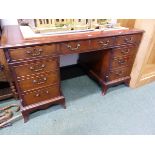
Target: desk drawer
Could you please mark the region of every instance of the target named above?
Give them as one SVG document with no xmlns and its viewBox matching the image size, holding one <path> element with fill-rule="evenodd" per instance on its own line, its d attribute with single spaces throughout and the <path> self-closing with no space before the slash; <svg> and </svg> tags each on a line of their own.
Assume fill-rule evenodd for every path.
<svg viewBox="0 0 155 155">
<path fill-rule="evenodd" d="M 42 72 L 45 72 L 57 70 L 59 65 L 57 64 L 59 64 L 58 59 L 57 57 L 50 57 L 52 58 L 44 59 L 36 60 L 28 63 L 28 62 L 17 65 L 17 64 L 12 66 L 12 69 L 15 71 L 17 78 L 20 77 L 28 76 L 32 76 L 32 74 L 38 74 Z"/>
<path fill-rule="evenodd" d="M 133 62 L 133 57 L 131 56 L 128 56 L 124 57 L 116 57 L 111 60 L 112 61 L 111 64 L 111 69 L 114 69 L 122 67 L 127 67 L 131 66 L 131 65 Z"/>
<path fill-rule="evenodd" d="M 39 88 L 49 85 L 59 83 L 59 72 L 57 71 L 52 71 L 54 72 L 50 72 L 34 76 L 33 77 L 29 77 L 18 79 L 18 83 L 19 87 L 23 93 L 23 91 L 25 91 Z"/>
<path fill-rule="evenodd" d="M 60 52 L 64 54 L 80 53 L 82 52 L 89 51 L 89 41 L 88 40 L 84 41 L 86 40 L 82 41 L 73 41 L 62 43 L 60 45 Z"/>
<path fill-rule="evenodd" d="M 37 103 L 48 100 L 48 99 L 52 99 L 52 98 L 60 96 L 60 86 L 58 85 L 52 85 L 47 87 L 46 87 L 42 89 L 34 90 L 36 91 L 27 92 L 21 95 L 22 97 L 22 98 L 24 105 L 25 106 Z"/>
<path fill-rule="evenodd" d="M 131 55 L 135 55 L 137 51 L 137 46 L 124 46 L 126 47 L 117 48 L 113 49 L 113 57 L 119 57 Z"/>
<path fill-rule="evenodd" d="M 49 56 L 55 54 L 56 54 L 56 44 L 53 44 L 49 45 L 37 46 L 29 47 L 21 48 L 13 49 L 9 49 L 9 56 L 11 61 L 20 61 L 25 59 L 29 59 L 45 56 Z"/>
<path fill-rule="evenodd" d="M 112 47 L 114 43 L 114 38 L 113 37 L 109 37 L 107 38 L 95 39 L 91 40 L 91 44 L 90 48 L 95 50 L 96 49 L 100 50 L 101 49 Z"/>
<path fill-rule="evenodd" d="M 139 34 L 135 34 L 131 35 L 127 35 L 121 36 L 117 36 L 116 39 L 115 45 L 129 44 L 139 44 L 141 39 L 141 36 L 143 35 Z"/>
<path fill-rule="evenodd" d="M 130 69 L 127 67 L 125 67 L 123 68 L 110 71 L 108 75 L 105 76 L 105 81 L 111 81 L 116 80 L 120 78 L 127 77 L 125 76 L 130 76 Z"/>
</svg>

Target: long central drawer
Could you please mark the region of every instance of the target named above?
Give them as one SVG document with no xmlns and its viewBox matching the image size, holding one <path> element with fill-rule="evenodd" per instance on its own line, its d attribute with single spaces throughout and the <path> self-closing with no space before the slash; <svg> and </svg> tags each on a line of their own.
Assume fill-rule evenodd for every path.
<svg viewBox="0 0 155 155">
<path fill-rule="evenodd" d="M 87 51 L 89 51 L 89 45 L 90 45 L 88 40 L 83 40 L 85 41 L 72 41 L 61 43 L 60 44 L 60 51 L 59 52 L 63 54 L 68 54 L 79 53 Z"/>
</svg>

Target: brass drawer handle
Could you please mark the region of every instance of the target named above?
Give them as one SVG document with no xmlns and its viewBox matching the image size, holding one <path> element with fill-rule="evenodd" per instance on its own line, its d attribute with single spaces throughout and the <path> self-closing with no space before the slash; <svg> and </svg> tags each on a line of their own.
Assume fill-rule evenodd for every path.
<svg viewBox="0 0 155 155">
<path fill-rule="evenodd" d="M 100 44 L 103 46 L 107 46 L 109 44 L 110 40 L 105 41 L 107 42 L 101 41 L 99 41 L 99 45 Z"/>
<path fill-rule="evenodd" d="M 126 63 L 126 61 L 124 60 L 119 60 L 118 63 L 122 65 Z"/>
<path fill-rule="evenodd" d="M 123 75 L 123 71 L 118 71 L 120 72 L 115 72 L 116 75 L 119 76 Z"/>
<path fill-rule="evenodd" d="M 40 48 L 39 49 L 33 48 L 35 49 L 26 51 L 26 53 L 33 57 L 36 56 L 42 55 L 40 54 L 44 51 Z"/>
<path fill-rule="evenodd" d="M 105 75 L 105 81 L 108 81 L 109 77 L 108 75 Z"/>
<path fill-rule="evenodd" d="M 123 54 L 128 54 L 129 53 L 129 49 L 122 49 L 121 52 Z"/>
<path fill-rule="evenodd" d="M 32 82 L 35 84 L 39 84 L 37 85 L 45 83 L 47 80 L 47 78 L 46 77 L 42 78 L 34 79 Z"/>
<path fill-rule="evenodd" d="M 122 65 L 126 63 L 128 61 L 125 59 L 117 59 L 115 60 L 119 63 L 118 64 Z"/>
<path fill-rule="evenodd" d="M 39 97 L 41 95 L 38 93 L 34 96 Z"/>
<path fill-rule="evenodd" d="M 0 63 L 0 72 L 4 70 L 4 65 L 1 65 Z"/>
<path fill-rule="evenodd" d="M 73 51 L 76 50 L 78 50 L 81 45 L 80 46 L 79 42 L 75 48 L 68 44 L 67 47 L 69 49 Z"/>
<path fill-rule="evenodd" d="M 46 91 L 42 91 L 43 93 L 48 94 L 49 92 L 47 89 Z M 38 93 L 34 95 L 36 96 L 37 97 L 38 97 L 42 94 Z"/>
<path fill-rule="evenodd" d="M 128 38 L 125 38 L 124 41 L 127 42 L 131 42 L 132 41 L 132 37 Z"/>
<path fill-rule="evenodd" d="M 41 71 L 45 68 L 45 66 L 47 65 L 43 64 L 41 66 L 37 64 L 38 65 L 31 66 L 30 69 L 31 70 L 36 72 Z"/>
</svg>

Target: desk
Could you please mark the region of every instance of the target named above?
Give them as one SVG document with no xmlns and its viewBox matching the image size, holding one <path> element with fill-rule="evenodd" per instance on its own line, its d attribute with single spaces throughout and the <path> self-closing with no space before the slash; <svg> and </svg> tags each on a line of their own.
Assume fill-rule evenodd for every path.
<svg viewBox="0 0 155 155">
<path fill-rule="evenodd" d="M 70 54 L 79 53 L 80 54 L 78 62 L 86 71 L 87 73 L 101 85 L 102 89 L 102 94 L 104 95 L 109 87 L 116 84 L 122 83 L 129 84 L 130 78 L 130 74 L 137 50 L 140 43 L 143 32 L 142 30 L 128 30 L 106 31 L 107 32 L 99 31 L 90 32 L 71 34 L 65 34 L 61 35 L 49 36 L 38 38 L 28 39 L 24 39 L 18 26 L 5 26 L 4 29 L 0 48 L 4 51 L 6 59 L 15 82 L 15 86 L 19 95 L 20 100 L 22 105 L 21 109 L 25 122 L 28 120 L 28 117 L 31 112 L 41 109 L 44 109 L 54 104 L 60 104 L 66 109 L 65 99 L 61 91 L 60 69 L 59 64 L 59 59 L 60 55 L 66 55 Z"/>
</svg>

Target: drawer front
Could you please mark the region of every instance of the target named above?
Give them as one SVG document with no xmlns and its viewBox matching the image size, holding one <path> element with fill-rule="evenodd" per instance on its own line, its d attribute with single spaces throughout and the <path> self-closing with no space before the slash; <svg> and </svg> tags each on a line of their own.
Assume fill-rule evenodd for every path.
<svg viewBox="0 0 155 155">
<path fill-rule="evenodd" d="M 137 51 L 137 47 L 135 46 L 124 46 L 126 47 L 117 48 L 113 49 L 113 57 L 119 57 L 131 55 L 135 55 Z"/>
<path fill-rule="evenodd" d="M 91 44 L 90 48 L 96 50 L 94 49 L 99 49 L 97 50 L 108 48 L 113 46 L 114 44 L 114 38 L 112 37 L 107 37 L 109 38 L 104 38 L 91 40 Z"/>
<path fill-rule="evenodd" d="M 111 81 L 115 80 L 128 76 L 130 76 L 130 69 L 127 67 L 126 67 L 119 69 L 110 71 L 109 74 L 108 73 L 105 77 L 105 81 Z"/>
<path fill-rule="evenodd" d="M 23 91 L 25 91 L 39 88 L 49 85 L 59 83 L 59 77 L 60 79 L 58 71 L 53 71 L 55 72 L 51 72 L 44 74 L 46 73 L 38 75 L 32 77 L 20 79 L 18 79 L 18 83 L 19 87 L 23 93 Z"/>
<path fill-rule="evenodd" d="M 133 57 L 131 56 L 127 56 L 125 57 L 116 57 L 112 59 L 111 65 L 111 69 L 114 69 L 122 67 L 127 67 L 131 66 L 131 65 L 133 62 Z"/>
<path fill-rule="evenodd" d="M 25 63 L 18 65 L 16 65 L 12 67 L 15 72 L 16 72 L 17 78 L 20 77 L 30 76 L 30 75 L 34 74 L 38 74 L 42 72 L 44 72 L 53 71 L 58 69 L 58 58 L 56 57 L 52 58 L 50 58 L 37 61 L 33 61 L 29 63 Z"/>
<path fill-rule="evenodd" d="M 85 41 L 73 41 L 62 43 L 60 45 L 60 53 L 65 54 L 79 53 L 87 51 L 89 51 L 89 41 L 87 40 Z"/>
<path fill-rule="evenodd" d="M 45 88 L 34 91 L 28 92 L 24 94 L 20 95 L 22 96 L 22 98 L 24 105 L 25 106 L 37 103 L 48 100 L 48 99 L 52 99 L 52 98 L 60 96 L 60 86 L 58 85 L 50 85 L 52 86 L 45 87 Z"/>
<path fill-rule="evenodd" d="M 25 59 L 29 59 L 36 58 L 38 57 L 51 55 L 56 54 L 56 44 L 52 44 L 50 45 L 37 46 L 31 47 L 20 48 L 14 49 L 10 49 L 9 52 L 9 56 L 11 61 L 20 61 Z"/>
<path fill-rule="evenodd" d="M 141 36 L 143 35 L 139 34 L 134 34 L 132 35 L 128 35 L 120 36 L 116 37 L 115 45 L 129 44 L 139 44 L 141 39 Z"/>
</svg>

